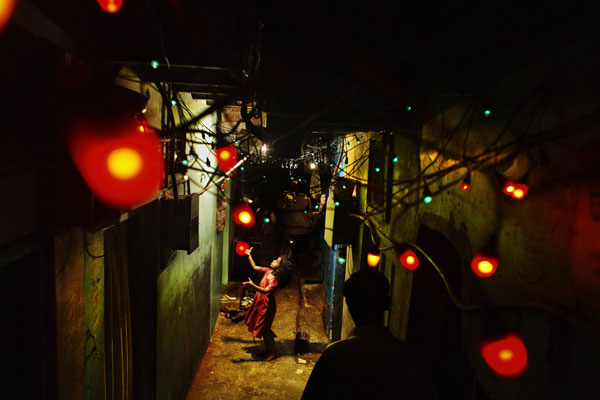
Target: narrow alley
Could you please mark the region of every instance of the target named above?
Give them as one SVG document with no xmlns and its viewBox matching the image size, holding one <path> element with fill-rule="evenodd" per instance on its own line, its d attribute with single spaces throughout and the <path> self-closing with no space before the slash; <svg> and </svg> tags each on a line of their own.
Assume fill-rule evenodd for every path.
<svg viewBox="0 0 600 400">
<path fill-rule="evenodd" d="M 279 400 L 300 398 L 309 376 L 326 343 L 315 341 L 307 348 L 299 349 L 296 340 L 296 325 L 299 306 L 298 287 L 291 284 L 277 293 L 277 315 L 273 324 L 273 330 L 277 335 L 276 342 L 278 357 L 268 363 L 262 362 L 261 354 L 265 350 L 261 339 L 254 340 L 242 320 L 236 323 L 230 319 L 220 316 L 206 353 L 203 358 L 187 396 L 187 400 L 215 400 L 270 399 Z M 241 294 L 241 287 L 225 291 L 235 297 Z"/>
<path fill-rule="evenodd" d="M 600 31 L 593 3 L 547 2 L 540 4 L 474 1 L 433 4 L 371 0 L 367 2 L 239 0 L 0 0 L 0 399 L 89 400 L 313 400 L 317 399 L 524 400 L 600 399 L 600 90 Z"/>
</svg>

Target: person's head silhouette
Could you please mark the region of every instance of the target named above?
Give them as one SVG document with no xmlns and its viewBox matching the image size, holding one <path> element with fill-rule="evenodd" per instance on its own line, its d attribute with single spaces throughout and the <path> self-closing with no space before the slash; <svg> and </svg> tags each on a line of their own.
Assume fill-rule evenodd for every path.
<svg viewBox="0 0 600 400">
<path fill-rule="evenodd" d="M 373 269 L 365 269 L 352 274 L 345 283 L 343 292 L 346 299 L 346 303 L 356 326 L 383 326 L 383 321 L 384 311 L 390 308 L 391 298 L 389 294 L 389 282 L 383 273 Z"/>
</svg>

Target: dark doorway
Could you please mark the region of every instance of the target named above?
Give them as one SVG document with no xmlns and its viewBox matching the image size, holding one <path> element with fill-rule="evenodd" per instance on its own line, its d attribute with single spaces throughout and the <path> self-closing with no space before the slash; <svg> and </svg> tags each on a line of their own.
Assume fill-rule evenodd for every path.
<svg viewBox="0 0 600 400">
<path fill-rule="evenodd" d="M 461 312 L 451 301 L 441 278 L 430 263 L 421 257 L 422 264 L 414 272 L 407 336 L 408 341 L 416 344 L 426 351 L 431 360 L 439 399 L 473 399 L 474 376 L 471 367 L 464 354 L 461 336 Z M 449 240 L 439 232 L 420 226 L 417 243 L 431 258 L 444 274 L 455 293 L 461 294 L 461 262 L 457 251 Z"/>
<path fill-rule="evenodd" d="M 55 315 L 52 274 L 45 257 L 45 252 L 41 249 L 32 252 L 7 265 L 0 265 L 0 358 L 2 365 L 0 372 L 0 399 L 56 399 L 55 366 L 56 362 L 55 347 Z"/>
</svg>

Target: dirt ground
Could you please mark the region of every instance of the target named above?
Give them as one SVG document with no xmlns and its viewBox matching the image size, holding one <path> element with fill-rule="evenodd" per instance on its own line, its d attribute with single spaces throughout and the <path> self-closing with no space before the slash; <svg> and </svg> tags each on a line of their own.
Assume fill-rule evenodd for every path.
<svg viewBox="0 0 600 400">
<path fill-rule="evenodd" d="M 306 383 L 315 364 L 327 343 L 323 341 L 310 343 L 302 347 L 307 353 L 297 354 L 296 338 L 299 297 L 296 285 L 291 284 L 277 293 L 277 311 L 273 325 L 273 330 L 277 336 L 275 340 L 279 357 L 269 362 L 264 362 L 258 354 L 264 351 L 263 339 L 254 340 L 243 321 L 236 323 L 220 315 L 211 341 L 188 393 L 187 400 L 242 400 L 250 399 L 289 400 L 300 399 Z M 228 291 L 232 296 L 239 295 L 241 291 L 234 288 Z"/>
</svg>

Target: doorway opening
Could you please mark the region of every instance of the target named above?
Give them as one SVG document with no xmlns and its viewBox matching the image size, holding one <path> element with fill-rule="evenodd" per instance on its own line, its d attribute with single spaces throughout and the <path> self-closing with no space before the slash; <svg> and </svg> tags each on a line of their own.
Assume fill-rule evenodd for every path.
<svg viewBox="0 0 600 400">
<path fill-rule="evenodd" d="M 430 263 L 426 260 L 422 260 L 422 265 L 414 271 L 407 335 L 407 340 L 417 345 L 427 353 L 432 363 L 434 377 L 439 399 L 462 399 L 469 398 L 483 400 L 487 399 L 478 386 L 470 364 L 465 355 L 463 348 L 461 329 L 461 311 L 452 303 L 441 278 Z M 418 233 L 417 244 L 424 250 L 440 269 L 456 294 L 460 295 L 461 289 L 462 264 L 458 252 L 452 243 L 440 232 L 421 226 Z"/>
</svg>

